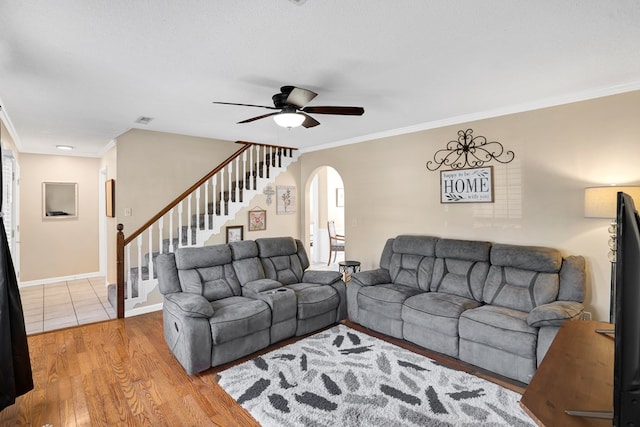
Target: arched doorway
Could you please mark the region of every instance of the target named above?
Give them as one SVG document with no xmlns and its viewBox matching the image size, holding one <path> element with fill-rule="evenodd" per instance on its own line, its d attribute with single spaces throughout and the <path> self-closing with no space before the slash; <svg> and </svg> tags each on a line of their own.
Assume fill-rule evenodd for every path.
<svg viewBox="0 0 640 427">
<path fill-rule="evenodd" d="M 318 267 L 327 265 L 330 253 L 329 246 L 329 236 L 327 226 L 328 221 L 334 221 L 338 234 L 344 234 L 345 225 L 344 202 L 344 186 L 341 176 L 333 167 L 323 166 L 316 169 L 307 182 L 309 197 L 307 201 L 309 215 L 308 220 L 310 249 L 309 254 L 310 262 Z M 332 256 L 329 268 L 337 270 L 337 262 L 344 260 L 344 252 L 339 252 L 334 264 Z"/>
</svg>

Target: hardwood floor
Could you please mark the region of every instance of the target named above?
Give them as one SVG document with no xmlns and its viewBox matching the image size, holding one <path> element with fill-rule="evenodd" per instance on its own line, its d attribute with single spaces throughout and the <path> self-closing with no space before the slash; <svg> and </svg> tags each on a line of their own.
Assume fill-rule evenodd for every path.
<svg viewBox="0 0 640 427">
<path fill-rule="evenodd" d="M 164 340 L 162 326 L 162 312 L 155 312 L 139 316 L 103 322 L 33 335 L 28 337 L 35 388 L 0 413 L 0 426 L 123 426 L 259 426 L 255 420 L 218 386 L 214 378 L 216 373 L 227 368 L 230 364 L 210 369 L 198 375 L 188 376 L 172 355 Z M 482 376 L 520 393 L 524 392 L 524 385 L 499 378 L 450 358 L 386 337 L 390 341 L 409 349 L 428 356 L 446 365 Z M 346 321 L 347 326 L 378 336 L 379 335 Z M 291 339 L 277 345 L 285 345 L 296 340 Z M 234 363 L 255 357 L 254 354 Z"/>
</svg>

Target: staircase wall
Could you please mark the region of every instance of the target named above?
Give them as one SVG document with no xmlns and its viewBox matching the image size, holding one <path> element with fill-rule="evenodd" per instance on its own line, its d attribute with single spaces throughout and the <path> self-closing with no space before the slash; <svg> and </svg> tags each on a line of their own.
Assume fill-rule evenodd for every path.
<svg viewBox="0 0 640 427">
<path fill-rule="evenodd" d="M 281 165 L 287 169 L 272 170 L 271 181 L 268 185 L 272 187 L 274 192 L 279 185 L 295 186 L 296 190 L 296 209 L 294 214 L 276 215 L 276 198 L 273 194 L 271 205 L 267 205 L 266 197 L 260 190 L 256 196 L 255 190 L 246 192 L 243 200 L 250 205 L 241 209 L 237 214 L 226 221 L 218 233 L 214 233 L 204 244 L 208 245 L 226 242 L 226 226 L 235 225 L 240 225 L 244 227 L 244 239 L 251 239 L 266 237 L 288 235 L 299 238 L 301 208 L 300 201 L 303 196 L 299 195 L 300 187 L 296 179 L 300 174 L 300 167 L 298 162 L 294 161 L 290 166 Z M 142 303 L 128 301 L 127 315 L 140 314 L 149 311 L 157 310 L 163 299 L 157 288 L 150 290 L 149 286 L 154 284 L 148 282 L 145 289 L 146 301 Z M 267 229 L 263 231 L 248 232 L 248 211 L 257 208 L 267 211 Z M 146 238 L 144 238 L 143 251 L 142 269 L 143 281 L 148 276 L 146 248 Z M 139 265 L 136 261 L 136 255 L 132 252 L 131 266 Z M 165 238 L 170 225 L 165 221 L 163 234 Z M 134 229 L 129 230 L 125 228 L 124 233 L 126 235 L 135 231 Z M 156 247 L 158 239 L 154 237 L 154 252 Z M 132 251 L 135 251 L 136 243 L 132 242 Z M 204 206 L 204 202 L 200 199 L 200 205 Z M 183 190 L 190 185 L 183 185 Z M 132 295 L 137 296 L 135 289 Z M 233 144 L 237 150 L 238 144 Z M 173 237 L 177 237 L 175 231 Z M 207 173 L 203 173 L 199 178 Z M 253 192 L 253 197 L 249 196 Z M 183 226 L 187 224 L 183 221 Z M 266 174 L 264 179 L 266 183 Z"/>
<path fill-rule="evenodd" d="M 115 179 L 115 218 L 108 218 L 107 247 L 108 260 L 107 283 L 116 283 L 115 259 L 116 247 L 115 236 L 117 223 L 123 223 L 125 232 L 134 231 L 165 205 L 168 200 L 172 200 L 192 184 L 211 170 L 212 166 L 224 160 L 239 147 L 234 142 L 137 129 L 132 129 L 118 137 L 116 141 L 116 148 L 106 153 L 102 160 L 103 165 L 108 164 L 109 178 Z M 132 216 L 125 216 L 124 208 L 132 208 Z"/>
</svg>

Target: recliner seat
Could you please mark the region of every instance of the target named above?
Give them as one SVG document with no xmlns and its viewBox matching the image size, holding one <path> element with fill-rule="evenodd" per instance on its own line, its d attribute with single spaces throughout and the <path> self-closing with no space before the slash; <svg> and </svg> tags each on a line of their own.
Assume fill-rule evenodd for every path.
<svg viewBox="0 0 640 427">
<path fill-rule="evenodd" d="M 406 340 L 528 384 L 544 357 L 562 322 L 579 318 L 582 313 L 586 278 L 584 257 L 578 256 L 562 257 L 557 249 L 438 238 L 428 236 L 398 236 L 387 241 L 382 252 L 379 269 L 354 273 L 347 291 L 349 319 L 378 332 Z"/>
</svg>

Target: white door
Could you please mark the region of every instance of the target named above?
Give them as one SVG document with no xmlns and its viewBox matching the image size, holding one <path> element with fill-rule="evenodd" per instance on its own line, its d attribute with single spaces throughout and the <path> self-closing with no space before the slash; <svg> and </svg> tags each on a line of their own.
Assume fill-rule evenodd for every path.
<svg viewBox="0 0 640 427">
<path fill-rule="evenodd" d="M 11 150 L 2 149 L 2 180 L 3 184 L 2 193 L 2 213 L 4 222 L 5 230 L 17 277 L 19 278 L 19 260 L 18 233 L 19 229 L 18 200 L 18 170 L 15 158 Z"/>
</svg>

